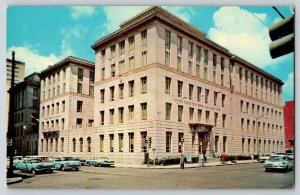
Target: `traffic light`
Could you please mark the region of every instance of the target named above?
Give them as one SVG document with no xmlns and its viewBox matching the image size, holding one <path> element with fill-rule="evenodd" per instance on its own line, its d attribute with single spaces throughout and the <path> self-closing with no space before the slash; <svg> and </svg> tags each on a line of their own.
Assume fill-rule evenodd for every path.
<svg viewBox="0 0 300 195">
<path fill-rule="evenodd" d="M 273 42 L 269 44 L 270 54 L 273 59 L 284 55 L 294 51 L 294 15 L 293 15 L 276 23 L 272 25 L 269 29 L 269 33 L 270 37 Z"/>
<path fill-rule="evenodd" d="M 184 143 L 184 138 L 182 137 L 181 139 L 181 143 Z"/>
<path fill-rule="evenodd" d="M 152 143 L 151 137 L 148 138 L 149 148 L 151 148 L 151 141 Z"/>
<path fill-rule="evenodd" d="M 148 143 L 148 139 L 146 137 L 145 142 L 146 145 Z"/>
</svg>

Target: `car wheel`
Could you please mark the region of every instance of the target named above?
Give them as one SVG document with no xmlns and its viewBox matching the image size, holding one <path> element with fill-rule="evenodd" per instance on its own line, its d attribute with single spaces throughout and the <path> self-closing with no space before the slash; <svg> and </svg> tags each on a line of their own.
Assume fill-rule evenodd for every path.
<svg viewBox="0 0 300 195">
<path fill-rule="evenodd" d="M 267 172 L 269 172 L 269 169 L 267 168 L 264 170 Z"/>
<path fill-rule="evenodd" d="M 36 174 L 36 170 L 34 169 L 32 169 L 31 172 L 32 174 Z"/>
<path fill-rule="evenodd" d="M 288 166 L 286 166 L 284 170 L 286 172 L 290 171 L 289 170 Z"/>
<path fill-rule="evenodd" d="M 65 171 L 65 167 L 63 165 L 61 168 L 62 171 Z"/>
<path fill-rule="evenodd" d="M 90 166 L 90 163 L 87 163 L 87 166 Z"/>
</svg>

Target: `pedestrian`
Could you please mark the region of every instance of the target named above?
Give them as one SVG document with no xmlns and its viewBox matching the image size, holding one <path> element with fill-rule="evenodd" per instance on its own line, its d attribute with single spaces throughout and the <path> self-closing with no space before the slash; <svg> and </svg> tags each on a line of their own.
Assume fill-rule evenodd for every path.
<svg viewBox="0 0 300 195">
<path fill-rule="evenodd" d="M 253 153 L 252 155 L 251 153 L 251 163 L 253 163 L 254 157 Z"/>
<path fill-rule="evenodd" d="M 181 169 L 184 169 L 184 156 L 185 155 L 181 154 L 180 159 L 180 165 Z"/>
<path fill-rule="evenodd" d="M 199 160 L 200 166 L 204 167 L 205 160 L 204 155 L 205 154 L 200 153 L 199 156 Z"/>
</svg>

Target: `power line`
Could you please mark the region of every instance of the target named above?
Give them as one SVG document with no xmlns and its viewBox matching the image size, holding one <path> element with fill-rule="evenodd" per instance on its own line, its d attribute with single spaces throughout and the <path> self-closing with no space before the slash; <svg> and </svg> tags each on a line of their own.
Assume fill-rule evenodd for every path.
<svg viewBox="0 0 300 195">
<path fill-rule="evenodd" d="M 275 6 L 272 6 L 272 8 L 283 18 L 281 19 L 285 19 L 285 18 Z"/>
</svg>

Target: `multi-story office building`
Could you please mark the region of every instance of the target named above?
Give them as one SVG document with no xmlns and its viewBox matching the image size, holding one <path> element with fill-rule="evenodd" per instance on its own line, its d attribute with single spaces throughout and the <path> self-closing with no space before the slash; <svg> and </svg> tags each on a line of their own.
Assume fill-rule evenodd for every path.
<svg viewBox="0 0 300 195">
<path fill-rule="evenodd" d="M 96 52 L 95 73 L 95 95 L 94 109 L 95 131 L 88 135 L 93 139 L 91 152 L 95 155 L 108 156 L 119 162 L 138 163 L 142 162 L 146 151 L 145 138 L 148 136 L 152 137 L 152 147 L 156 151 L 150 153 L 150 157 L 177 156 L 181 153 L 180 140 L 184 138 L 183 153 L 195 156 L 203 152 L 208 156 L 222 153 L 245 154 L 255 153 L 264 154 L 274 152 L 282 152 L 285 146 L 282 107 L 282 81 L 233 54 L 224 48 L 206 38 L 205 34 L 177 17 L 158 7 L 153 7 L 120 25 L 120 29 L 96 42 L 92 47 Z"/>
<path fill-rule="evenodd" d="M 39 145 L 39 154 L 51 156 L 68 155 L 76 151 L 82 151 L 82 145 L 80 149 L 78 144 L 73 147 L 72 143 L 83 143 L 82 137 L 86 137 L 92 132 L 94 103 L 93 99 L 94 87 L 94 63 L 73 57 L 68 57 L 41 72 L 41 97 L 40 110 Z"/>
<path fill-rule="evenodd" d="M 40 82 L 40 78 L 38 73 L 34 73 L 24 78 L 25 80 L 15 85 L 15 102 L 14 123 L 15 147 L 17 155 L 38 155 L 38 127 L 39 107 L 40 95 L 39 97 Z"/>
<path fill-rule="evenodd" d="M 25 72 L 25 62 L 15 61 L 16 62 L 15 71 L 15 76 L 14 81 L 15 85 L 20 82 L 24 80 Z M 9 90 L 11 86 L 12 68 L 12 60 L 10 59 L 6 59 L 6 91 L 8 91 Z M 9 93 L 6 93 L 6 127 L 8 126 L 8 122 L 9 104 Z"/>
</svg>

